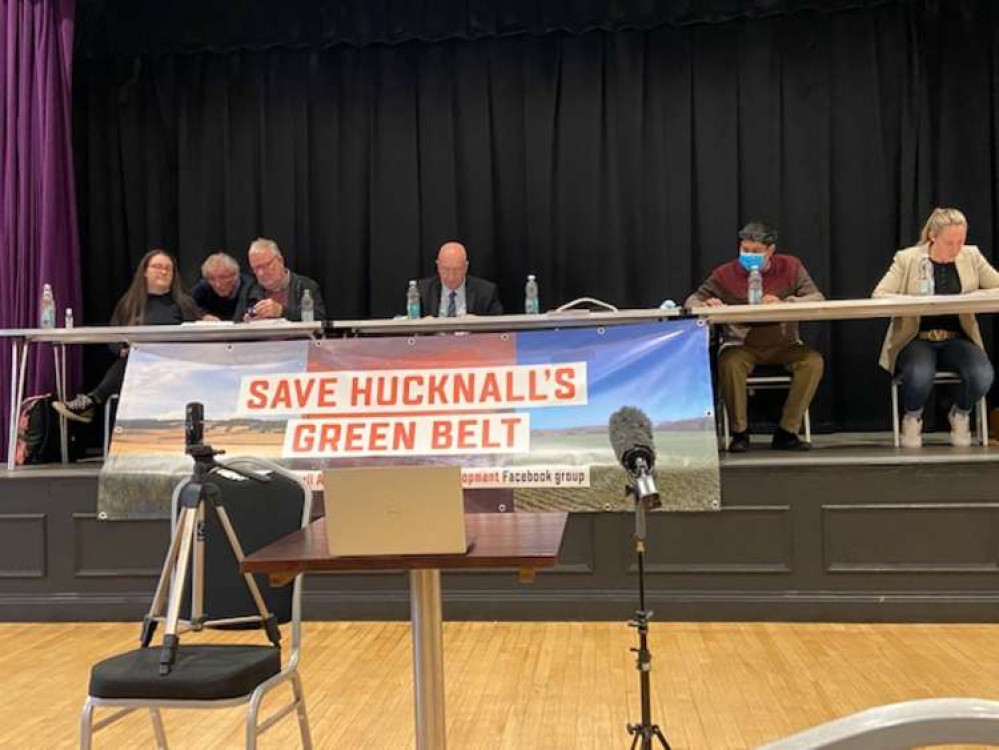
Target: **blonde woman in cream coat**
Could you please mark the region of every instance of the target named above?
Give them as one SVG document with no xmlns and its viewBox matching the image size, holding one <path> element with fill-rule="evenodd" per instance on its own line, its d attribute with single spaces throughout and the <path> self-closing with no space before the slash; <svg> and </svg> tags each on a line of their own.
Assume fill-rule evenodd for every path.
<svg viewBox="0 0 999 750">
<path fill-rule="evenodd" d="M 903 447 L 917 448 L 922 446 L 922 413 L 937 370 L 956 371 L 962 380 L 949 416 L 951 443 L 956 446 L 970 446 L 969 414 L 972 408 L 988 392 L 995 374 L 985 351 L 976 317 L 970 314 L 892 318 L 881 353 L 880 366 L 901 379 L 904 405 L 901 440 Z M 968 224 L 964 215 L 955 208 L 936 208 L 930 216 L 921 233 L 919 244 L 896 252 L 891 268 L 874 290 L 872 297 L 923 294 L 920 269 L 927 257 L 932 264 L 935 295 L 964 294 L 979 290 L 999 288 L 999 275 L 976 246 L 966 245 Z"/>
</svg>

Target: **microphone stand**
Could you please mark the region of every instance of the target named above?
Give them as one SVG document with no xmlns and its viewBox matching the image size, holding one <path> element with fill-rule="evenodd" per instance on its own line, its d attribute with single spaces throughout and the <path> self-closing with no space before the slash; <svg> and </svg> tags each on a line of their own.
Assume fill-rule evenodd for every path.
<svg viewBox="0 0 999 750">
<path fill-rule="evenodd" d="M 636 629 L 639 639 L 639 646 L 630 650 L 636 654 L 636 667 L 640 676 L 641 718 L 640 723 L 627 725 L 627 732 L 634 736 L 629 750 L 653 750 L 653 739 L 657 737 L 665 750 L 671 749 L 660 727 L 651 720 L 651 694 L 650 677 L 652 656 L 648 646 L 648 624 L 654 612 L 646 609 L 645 596 L 644 563 L 646 531 L 646 506 L 657 507 L 660 503 L 652 475 L 644 458 L 637 458 L 636 471 L 629 474 L 630 483 L 625 492 L 635 498 L 635 547 L 638 570 L 639 592 L 639 608 L 628 625 Z"/>
</svg>

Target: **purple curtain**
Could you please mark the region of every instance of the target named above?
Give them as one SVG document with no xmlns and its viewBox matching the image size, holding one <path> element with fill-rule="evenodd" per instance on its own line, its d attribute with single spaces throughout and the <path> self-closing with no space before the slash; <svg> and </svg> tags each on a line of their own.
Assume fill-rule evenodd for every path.
<svg viewBox="0 0 999 750">
<path fill-rule="evenodd" d="M 60 320 L 66 307 L 79 311 L 81 294 L 80 269 L 71 137 L 71 100 L 74 0 L 0 0 L 0 329 L 36 327 L 43 283 L 52 284 Z M 26 390 L 28 395 L 54 389 L 54 370 L 49 347 L 34 347 Z M 0 436 L 0 445 L 6 458 L 10 383 L 10 342 L 0 340 L 0 413 L 4 428 Z"/>
</svg>

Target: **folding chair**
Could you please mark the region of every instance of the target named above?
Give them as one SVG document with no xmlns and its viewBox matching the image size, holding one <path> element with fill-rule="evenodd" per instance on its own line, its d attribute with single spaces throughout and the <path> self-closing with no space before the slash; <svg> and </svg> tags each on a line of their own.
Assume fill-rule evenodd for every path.
<svg viewBox="0 0 999 750">
<path fill-rule="evenodd" d="M 903 379 L 898 375 L 894 375 L 891 381 L 892 419 L 894 446 L 900 448 L 900 425 L 899 388 Z M 988 446 L 988 419 L 986 398 L 982 397 L 976 406 L 977 416 L 976 420 L 978 435 L 982 446 Z M 960 384 L 962 381 L 958 373 L 951 371 L 936 371 L 934 378 L 934 385 L 943 385 Z"/>
<path fill-rule="evenodd" d="M 107 458 L 110 448 L 111 436 L 116 414 L 118 403 L 120 399 L 119 394 L 112 394 L 103 406 L 103 457 Z"/>
<path fill-rule="evenodd" d="M 790 374 L 762 374 L 760 375 L 752 375 L 747 378 L 747 396 L 753 396 L 756 390 L 768 390 L 777 389 L 790 390 L 792 379 Z M 719 399 L 723 430 L 724 445 L 727 449 L 730 438 L 730 424 L 727 411 L 719 389 Z M 803 419 L 803 424 L 806 442 L 811 442 L 810 409 L 806 409 Z M 770 366 L 761 366 L 765 373 Z"/>
<path fill-rule="evenodd" d="M 170 673 L 161 675 L 161 649 L 158 645 L 138 649 L 103 660 L 92 668 L 89 692 L 81 717 L 81 749 L 90 750 L 93 733 L 142 708 L 149 710 L 158 748 L 168 747 L 160 710 L 165 708 L 192 709 L 228 708 L 246 704 L 245 747 L 256 748 L 258 736 L 295 710 L 303 747 L 309 750 L 312 745 L 301 680 L 297 669 L 300 656 L 302 575 L 298 575 L 292 586 L 272 590 L 264 577 L 258 577 L 258 585 L 268 608 L 281 624 L 291 622 L 291 645 L 287 661 L 282 668 L 280 647 L 270 644 L 189 644 L 190 632 L 211 627 L 191 623 L 189 601 L 183 605 L 180 633 L 184 633 Z M 224 465 L 248 472 L 264 473 L 271 480 L 263 484 L 220 469 L 210 479 L 221 491 L 221 498 L 243 551 L 249 553 L 307 524 L 310 520 L 312 492 L 302 480 L 275 464 L 254 457 L 227 460 Z M 213 620 L 227 619 L 218 629 L 244 628 L 258 612 L 215 512 L 205 513 L 203 595 L 206 615 Z M 262 722 L 257 721 L 261 702 L 266 694 L 284 682 L 290 683 L 293 699 Z M 107 707 L 120 709 L 95 724 L 94 710 Z M 181 490 L 189 480 L 183 481 L 173 493 L 174 519 Z M 174 578 L 170 586 L 183 585 L 188 592 L 195 581 L 181 582 Z"/>
<path fill-rule="evenodd" d="M 916 700 L 876 707 L 831 721 L 761 747 L 757 750 L 891 750 L 947 744 L 972 744 L 999 745 L 999 702 L 966 698 Z"/>
</svg>

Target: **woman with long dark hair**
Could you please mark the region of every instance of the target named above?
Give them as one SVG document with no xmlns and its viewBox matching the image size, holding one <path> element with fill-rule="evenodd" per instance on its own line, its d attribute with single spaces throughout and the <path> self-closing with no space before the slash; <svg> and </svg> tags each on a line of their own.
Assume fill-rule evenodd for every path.
<svg viewBox="0 0 999 750">
<path fill-rule="evenodd" d="M 203 315 L 185 289 L 176 268 L 176 263 L 172 255 L 161 249 L 153 249 L 143 256 L 128 289 L 118 302 L 111 318 L 111 326 L 170 325 L 201 319 Z M 66 402 L 56 401 L 52 405 L 60 414 L 72 420 L 88 423 L 92 420 L 95 409 L 121 390 L 127 358 L 128 347 L 121 347 L 118 358 L 95 388 Z"/>
</svg>

